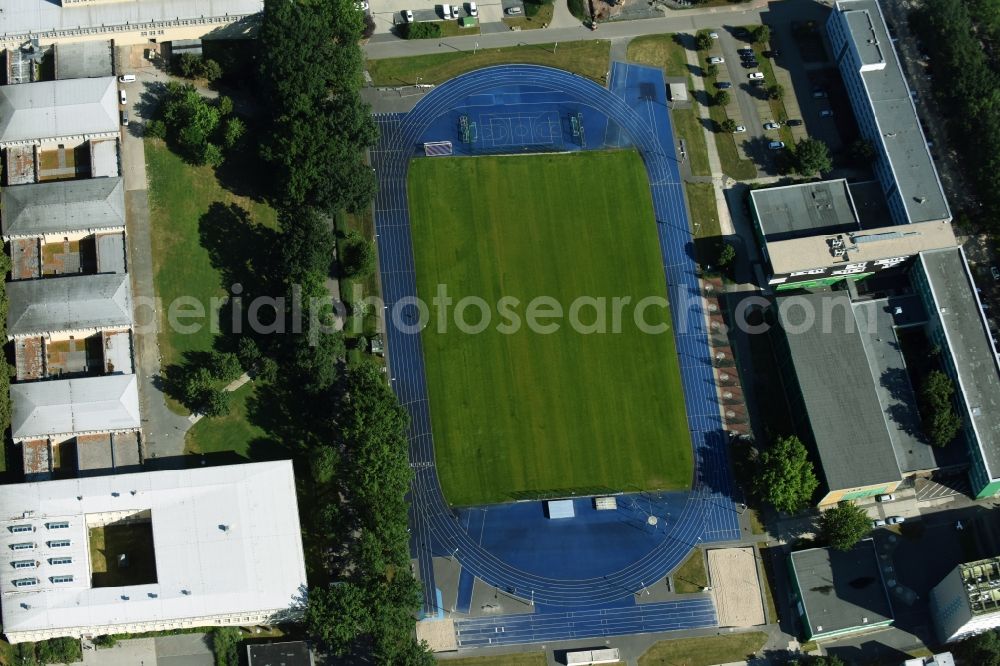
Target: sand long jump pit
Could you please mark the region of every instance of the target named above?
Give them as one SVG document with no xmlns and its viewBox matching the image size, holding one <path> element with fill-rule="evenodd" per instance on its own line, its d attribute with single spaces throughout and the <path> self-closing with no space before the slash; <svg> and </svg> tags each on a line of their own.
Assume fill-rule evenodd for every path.
<svg viewBox="0 0 1000 666">
<path fill-rule="evenodd" d="M 766 623 L 754 550 L 753 548 L 726 548 L 707 550 L 710 580 L 720 627 L 748 627 L 762 625 Z"/>
</svg>

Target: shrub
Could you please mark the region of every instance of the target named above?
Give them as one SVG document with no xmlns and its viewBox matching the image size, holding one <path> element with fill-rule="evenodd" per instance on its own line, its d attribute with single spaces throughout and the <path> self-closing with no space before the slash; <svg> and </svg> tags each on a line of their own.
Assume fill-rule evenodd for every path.
<svg viewBox="0 0 1000 666">
<path fill-rule="evenodd" d="M 588 18 L 588 13 L 586 9 L 585 0 L 567 0 L 567 5 L 570 12 L 574 17 L 581 21 L 586 21 Z"/>
<path fill-rule="evenodd" d="M 202 408 L 202 413 L 210 417 L 215 417 L 227 415 L 231 408 L 231 393 L 221 389 L 210 389 L 205 393 Z"/>
<path fill-rule="evenodd" d="M 162 139 L 160 140 L 166 139 L 167 131 L 166 124 L 161 120 L 150 120 L 145 125 L 144 134 L 148 137 Z"/>
<path fill-rule="evenodd" d="M 438 38 L 442 34 L 440 25 L 433 22 L 420 22 L 416 23 L 405 24 L 402 28 L 403 37 L 406 39 L 419 39 Z"/>
<path fill-rule="evenodd" d="M 239 356 L 235 353 L 227 352 L 212 352 L 209 361 L 209 368 L 214 378 L 227 383 L 235 380 L 243 374 L 243 368 L 241 364 Z"/>
</svg>

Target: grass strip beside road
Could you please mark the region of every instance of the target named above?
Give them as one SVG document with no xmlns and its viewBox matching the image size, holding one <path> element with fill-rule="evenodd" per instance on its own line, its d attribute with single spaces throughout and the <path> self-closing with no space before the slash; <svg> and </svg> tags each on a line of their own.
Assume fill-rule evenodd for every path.
<svg viewBox="0 0 1000 666">
<path fill-rule="evenodd" d="M 767 642 L 767 634 L 760 632 L 751 633 L 740 633 L 721 636 L 713 636 L 662 641 L 653 645 L 639 660 L 639 666 L 710 666 L 716 664 L 745 661 L 748 655 L 758 652 Z"/>
<path fill-rule="evenodd" d="M 459 659 L 440 659 L 436 661 L 443 666 L 545 666 L 547 662 L 546 653 L 519 653 L 516 654 L 474 657 Z"/>
<path fill-rule="evenodd" d="M 439 84 L 466 72 L 485 67 L 506 64 L 532 64 L 543 65 L 578 73 L 603 85 L 609 68 L 610 52 L 610 40 L 591 40 L 556 44 L 546 44 L 489 49 L 454 51 L 409 57 L 393 58 L 368 61 L 367 68 L 376 86 L 398 86 L 420 84 Z"/>
<path fill-rule="evenodd" d="M 693 84 L 686 58 L 685 48 L 676 42 L 674 34 L 662 34 L 637 37 L 628 46 L 627 59 L 632 62 L 663 68 L 667 76 L 686 78 L 688 91 L 693 95 Z M 672 108 L 671 115 L 675 132 L 678 138 L 683 140 L 687 148 L 687 153 L 693 176 L 711 176 L 702 122 L 694 103 L 689 108 Z"/>
</svg>

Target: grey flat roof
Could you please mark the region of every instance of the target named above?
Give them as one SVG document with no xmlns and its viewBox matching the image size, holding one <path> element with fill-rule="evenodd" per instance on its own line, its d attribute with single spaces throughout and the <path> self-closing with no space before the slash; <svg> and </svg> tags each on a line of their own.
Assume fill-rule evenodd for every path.
<svg viewBox="0 0 1000 666">
<path fill-rule="evenodd" d="M 794 552 L 790 556 L 802 601 L 806 611 L 812 634 L 825 633 L 882 623 L 895 618 L 881 574 L 873 541 L 869 538 L 861 541 L 848 551 L 840 551 L 828 548 L 816 548 Z"/>
<path fill-rule="evenodd" d="M 139 429 L 140 423 L 136 375 L 109 375 L 74 379 L 31 382 L 11 385 L 12 421 L 12 437 L 16 439 Z"/>
<path fill-rule="evenodd" d="M 84 27 L 100 28 L 106 26 L 141 23 L 155 21 L 198 18 L 204 16 L 219 16 L 257 13 L 262 10 L 264 0 L 134 0 L 130 2 L 91 3 L 76 7 L 61 7 L 57 3 L 44 0 L 20 0 L 5 4 L 3 34 L 17 34 L 27 32 L 42 32 L 54 30 L 69 30 Z"/>
<path fill-rule="evenodd" d="M 52 332 L 112 328 L 124 328 L 132 326 L 132 315 L 128 276 L 124 274 L 96 274 L 10 282 L 6 285 L 9 303 L 7 330 L 9 336 L 35 335 Z"/>
<path fill-rule="evenodd" d="M 968 411 L 962 418 L 972 424 L 979 440 L 979 446 L 991 478 L 1000 478 L 1000 370 L 972 277 L 965 260 L 964 253 L 960 248 L 921 253 L 921 262 L 931 288 L 931 294 L 948 341 L 948 349 L 958 376 L 959 383 Z"/>
<path fill-rule="evenodd" d="M 115 77 L 94 78 L 38 82 L 0 87 L 0 144 L 4 143 L 117 133 L 119 129 L 118 92 Z M 48 4 L 34 0 L 31 4 Z M 10 12 L 4 12 L 5 21 Z"/>
<path fill-rule="evenodd" d="M 866 70 L 860 74 L 876 119 L 876 123 L 910 222 L 917 222 L 950 218 L 951 214 L 920 125 L 910 92 L 876 0 L 840 0 L 835 7 L 845 14 L 852 38 L 864 62 L 874 58 L 872 47 L 866 40 L 872 39 L 872 30 L 885 66 L 879 69 Z"/>
<path fill-rule="evenodd" d="M 933 448 L 924 437 L 915 393 L 911 384 L 900 345 L 895 330 L 894 310 L 897 306 L 904 310 L 905 323 L 927 318 L 918 298 L 913 295 L 904 299 L 880 299 L 873 302 L 873 306 L 854 304 L 854 312 L 871 373 L 875 379 L 874 386 L 884 417 L 899 469 L 905 473 L 934 469 L 938 467 Z"/>
<path fill-rule="evenodd" d="M 95 238 L 97 261 L 97 272 L 102 273 L 126 273 L 124 233 L 99 234 Z"/>
<path fill-rule="evenodd" d="M 101 41 L 89 41 L 69 43 L 61 43 L 54 45 L 55 79 L 68 79 L 106 77 L 114 75 L 112 63 L 112 49 L 111 42 L 107 40 Z"/>
<path fill-rule="evenodd" d="M 766 250 L 774 273 L 786 273 L 823 267 L 846 267 L 859 262 L 897 259 L 901 257 L 911 257 L 924 250 L 956 246 L 956 239 L 950 222 L 937 221 L 906 225 L 820 235 L 769 242 Z M 834 248 L 838 240 L 843 251 L 839 256 Z"/>
<path fill-rule="evenodd" d="M 122 177 L 111 178 L 97 178 L 25 185 L 3 188 L 0 194 L 2 205 L 2 216 L 0 220 L 5 238 L 83 231 L 110 230 L 125 230 L 124 187 Z"/>
<path fill-rule="evenodd" d="M 91 178 L 116 177 L 120 176 L 118 154 L 117 137 L 107 139 L 90 140 L 91 169 Z"/>
<path fill-rule="evenodd" d="M 308 645 L 303 641 L 290 641 L 286 642 L 251 644 L 247 646 L 248 666 L 310 666 L 312 662 Z"/>
<path fill-rule="evenodd" d="M 893 224 L 893 219 L 884 193 L 880 183 L 876 180 L 853 182 L 848 185 L 855 211 L 859 218 L 862 229 L 868 229 L 885 227 Z"/>
<path fill-rule="evenodd" d="M 830 490 L 843 489 L 899 481 L 901 476 L 872 375 L 849 297 L 842 291 L 779 297 L 779 313 L 825 479 Z M 805 311 L 811 311 L 815 317 L 811 326 L 803 325 Z"/>
<path fill-rule="evenodd" d="M 860 228 L 846 180 L 841 179 L 755 190 L 749 192 L 764 237 L 769 242 L 822 234 L 856 230 Z"/>
</svg>

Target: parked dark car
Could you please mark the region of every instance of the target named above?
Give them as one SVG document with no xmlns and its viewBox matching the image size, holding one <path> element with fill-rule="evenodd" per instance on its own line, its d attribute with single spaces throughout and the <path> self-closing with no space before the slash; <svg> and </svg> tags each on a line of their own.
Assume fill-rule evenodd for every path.
<svg viewBox="0 0 1000 666">
<path fill-rule="evenodd" d="M 750 61 L 743 61 L 742 64 L 743 67 L 749 69 L 756 69 L 759 65 L 758 61 L 754 60 Z"/>
<path fill-rule="evenodd" d="M 803 121 L 799 119 L 790 119 L 786 121 L 786 125 L 790 127 L 797 126 L 801 126 L 803 123 Z"/>
<path fill-rule="evenodd" d="M 762 80 L 755 79 L 749 81 L 749 84 L 754 87 L 761 87 L 765 86 L 765 82 Z"/>
<path fill-rule="evenodd" d="M 777 50 L 768 50 L 763 52 L 763 56 L 767 58 L 777 58 L 781 53 Z"/>
<path fill-rule="evenodd" d="M 752 56 L 754 52 L 753 53 L 753 49 L 749 48 L 741 48 L 737 49 L 737 51 L 741 56 L 748 55 Z"/>
<path fill-rule="evenodd" d="M 732 86 L 731 82 L 721 81 L 720 81 L 715 84 L 718 89 L 728 89 L 732 87 Z"/>
</svg>

